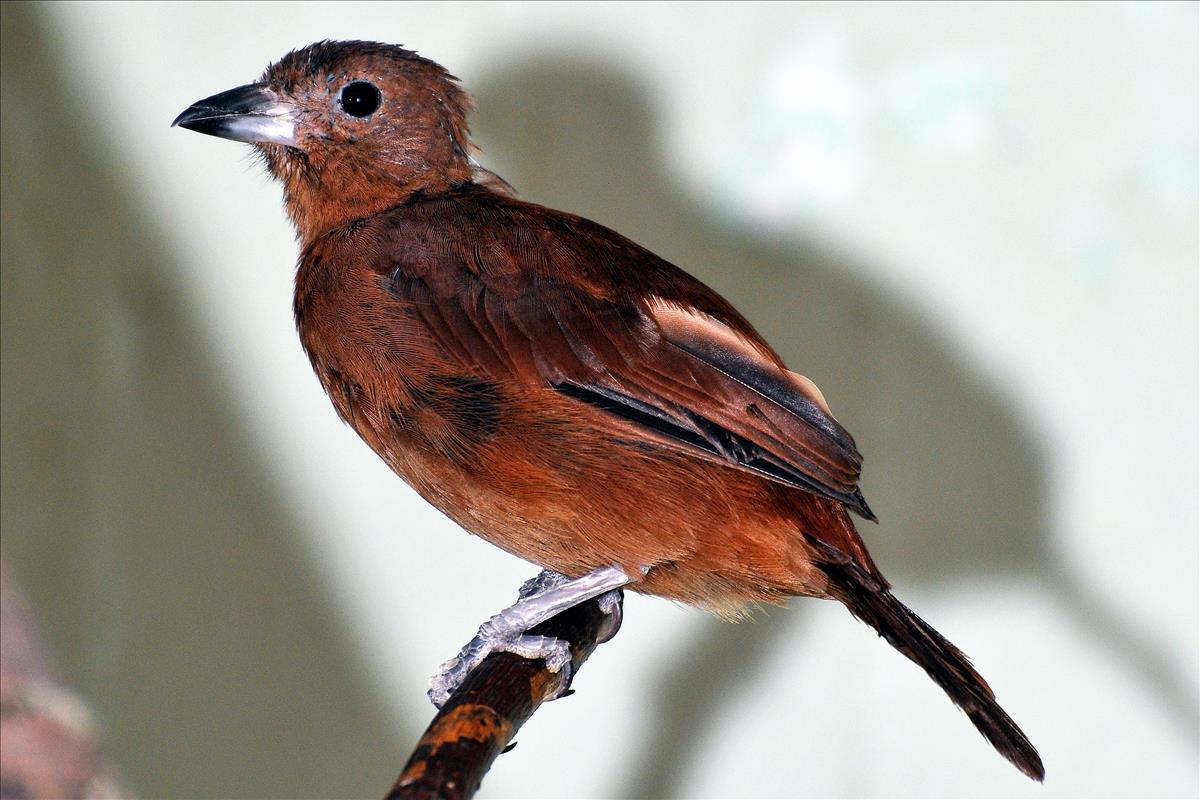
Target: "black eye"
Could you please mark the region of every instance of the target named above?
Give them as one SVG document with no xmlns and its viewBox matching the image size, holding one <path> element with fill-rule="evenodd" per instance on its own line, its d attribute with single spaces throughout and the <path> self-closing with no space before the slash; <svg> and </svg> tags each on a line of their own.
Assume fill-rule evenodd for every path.
<svg viewBox="0 0 1200 800">
<path fill-rule="evenodd" d="M 363 118 L 369 116 L 379 107 L 382 98 L 379 89 L 370 83 L 363 81 L 356 81 L 345 86 L 340 93 L 340 102 L 346 113 L 354 117 Z"/>
</svg>

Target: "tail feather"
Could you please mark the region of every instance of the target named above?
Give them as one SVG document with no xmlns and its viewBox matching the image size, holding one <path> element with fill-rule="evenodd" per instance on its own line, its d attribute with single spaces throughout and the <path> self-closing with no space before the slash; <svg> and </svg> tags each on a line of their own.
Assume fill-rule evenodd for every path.
<svg viewBox="0 0 1200 800">
<path fill-rule="evenodd" d="M 1014 721 L 1000 707 L 987 683 L 972 666 L 965 655 L 902 603 L 874 578 L 839 552 L 826 546 L 833 558 L 818 565 L 830 580 L 830 594 L 847 606 L 853 615 L 873 628 L 894 647 L 919 666 L 939 685 L 997 751 L 1031 779 L 1044 780 L 1044 767 L 1035 748 Z"/>
</svg>

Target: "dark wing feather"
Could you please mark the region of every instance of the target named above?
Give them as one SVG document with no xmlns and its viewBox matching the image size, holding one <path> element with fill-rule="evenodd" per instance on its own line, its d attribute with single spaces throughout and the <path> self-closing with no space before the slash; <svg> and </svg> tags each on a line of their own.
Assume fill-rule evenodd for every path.
<svg viewBox="0 0 1200 800">
<path fill-rule="evenodd" d="M 816 387 L 789 370 L 743 318 L 717 294 L 672 265 L 596 223 L 476 189 L 399 208 L 386 221 L 392 239 L 378 270 L 387 275 L 387 289 L 410 303 L 444 353 L 464 368 L 494 377 L 550 387 L 634 424 L 650 440 L 836 500 L 869 519 L 875 519 L 858 488 L 862 460 L 850 435 L 830 415 Z M 450 217 L 454 224 L 433 224 Z"/>
</svg>

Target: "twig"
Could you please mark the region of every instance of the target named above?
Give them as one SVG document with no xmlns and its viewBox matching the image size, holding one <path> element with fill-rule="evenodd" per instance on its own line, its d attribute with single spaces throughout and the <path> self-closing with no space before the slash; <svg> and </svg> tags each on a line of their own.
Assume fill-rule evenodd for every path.
<svg viewBox="0 0 1200 800">
<path fill-rule="evenodd" d="M 55 797 L 125 798 L 132 796 L 100 751 L 96 726 L 86 703 L 69 688 L 60 683 L 36 633 L 30 609 L 0 565 L 0 742 L 0 798 Z"/>
<path fill-rule="evenodd" d="M 529 660 L 510 653 L 493 653 L 472 671 L 431 722 L 385 800 L 423 800 L 427 798 L 466 800 L 474 795 L 495 759 L 503 752 L 523 724 L 558 686 L 559 676 L 546 669 L 543 659 Z M 571 608 L 530 630 L 531 634 L 555 637 L 570 643 L 573 676 L 596 647 L 599 640 L 608 639 L 613 618 L 601 611 L 596 599 Z"/>
</svg>

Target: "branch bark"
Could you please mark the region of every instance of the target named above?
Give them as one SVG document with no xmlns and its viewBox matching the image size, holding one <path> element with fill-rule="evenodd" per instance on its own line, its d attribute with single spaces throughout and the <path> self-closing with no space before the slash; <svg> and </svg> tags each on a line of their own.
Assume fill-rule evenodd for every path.
<svg viewBox="0 0 1200 800">
<path fill-rule="evenodd" d="M 542 659 L 529 660 L 510 653 L 493 653 L 472 671 L 430 723 L 385 800 L 465 800 L 473 796 L 496 758 L 502 753 L 525 722 L 558 686 L 559 676 L 547 670 Z M 555 637 L 570 643 L 573 677 L 598 645 L 613 635 L 614 618 L 602 612 L 596 599 L 568 609 L 530 630 L 530 634 Z"/>
</svg>

